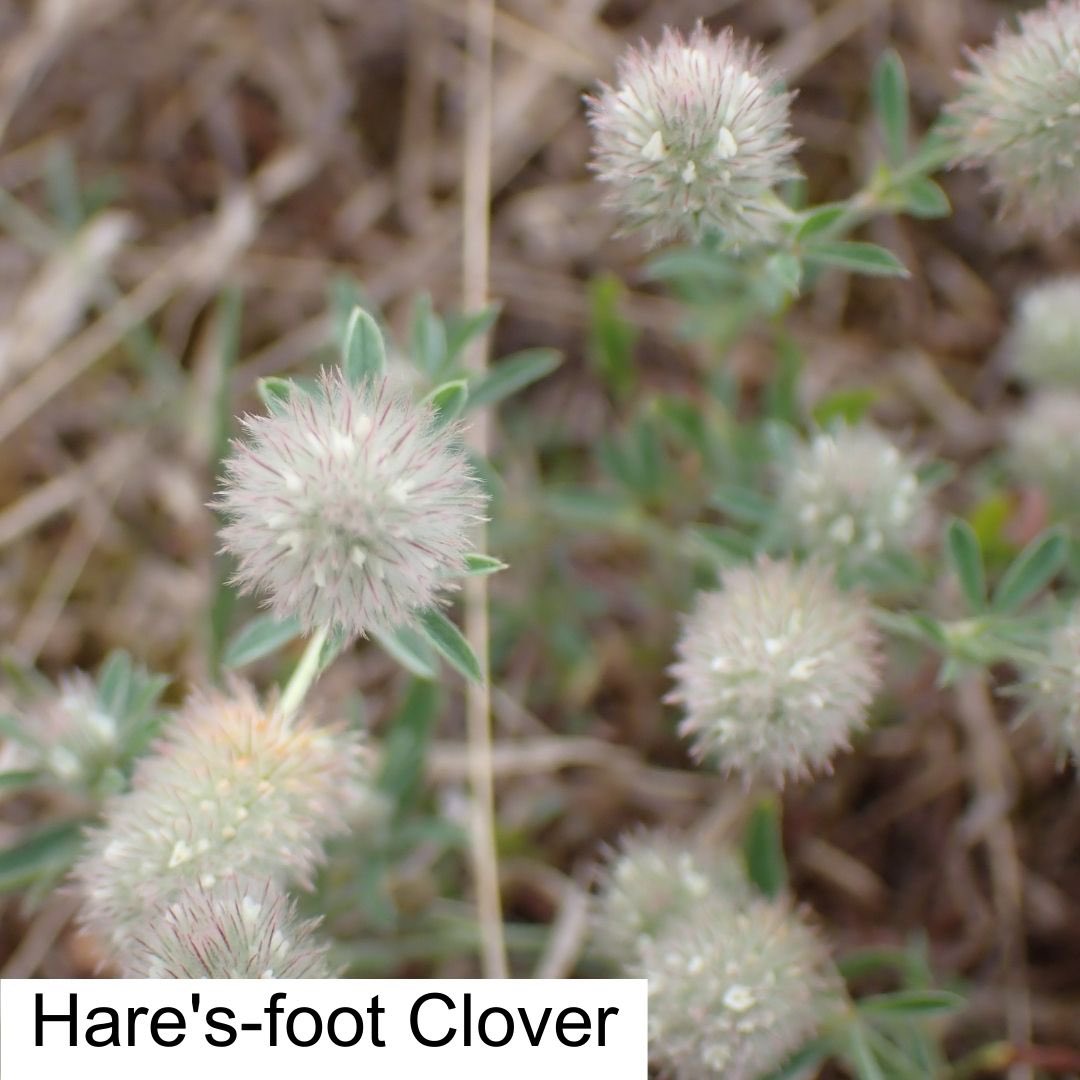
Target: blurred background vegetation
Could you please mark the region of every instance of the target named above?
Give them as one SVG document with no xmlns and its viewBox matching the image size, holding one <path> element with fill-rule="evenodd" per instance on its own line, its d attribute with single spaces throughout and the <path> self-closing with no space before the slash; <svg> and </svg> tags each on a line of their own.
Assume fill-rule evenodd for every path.
<svg viewBox="0 0 1080 1080">
<path fill-rule="evenodd" d="M 761 430 L 733 422 L 748 407 L 771 417 L 869 415 L 959 472 L 978 464 L 961 489 L 945 483 L 943 502 L 972 523 L 992 564 L 1001 565 L 1045 525 L 1045 506 L 985 464 L 1017 395 L 997 353 L 1014 294 L 1033 280 L 1080 268 L 1076 238 L 1021 242 L 995 223 L 979 174 L 946 175 L 953 218 L 877 220 L 859 234 L 896 252 L 912 273 L 904 282 L 831 273 L 779 323 L 748 321 L 740 298 L 669 263 L 646 269 L 637 240 L 619 240 L 586 168 L 589 141 L 581 98 L 629 42 L 704 18 L 762 42 L 799 93 L 793 116 L 811 201 L 841 198 L 862 184 L 880 148 L 868 89 L 875 62 L 890 45 L 904 58 L 920 132 L 951 93 L 963 46 L 984 42 L 1017 4 L 972 0 L 503 0 L 496 15 L 491 290 L 500 307 L 492 348 L 511 363 L 526 391 L 499 403 L 493 434 L 497 478 L 490 550 L 512 566 L 492 580 L 494 699 L 501 869 L 511 955 L 519 974 L 598 973 L 585 944 L 585 896 L 599 846 L 638 821 L 727 833 L 746 812 L 740 785 L 691 767 L 663 698 L 678 615 L 738 545 L 755 508 L 736 496 L 761 480 Z M 0 634 L 12 673 L 94 670 L 117 648 L 171 679 L 166 701 L 222 673 L 227 641 L 255 610 L 228 588 L 207 503 L 236 412 L 260 407 L 253 388 L 265 376 L 314 373 L 330 357 L 335 328 L 357 298 L 382 312 L 402 352 L 451 358 L 469 328 L 459 319 L 465 2 L 457 0 L 0 0 Z M 1034 1032 L 1046 1042 L 1080 1045 L 1080 789 L 1027 728 L 1008 729 L 1009 703 L 991 720 L 1000 738 L 978 745 L 927 657 L 913 651 L 880 706 L 876 731 L 827 778 L 785 791 L 785 841 L 795 893 L 814 907 L 837 946 L 905 948 L 909 964 L 971 991 L 960 1041 L 1001 1035 L 1014 981 L 1001 961 L 1012 913 L 998 904 L 986 853 L 1007 826 L 1019 855 Z M 361 844 L 343 844 L 324 876 L 318 901 L 356 974 L 471 974 L 477 941 L 464 856 L 466 763 L 459 691 L 410 680 L 379 647 L 363 644 L 341 658 L 317 689 L 320 711 L 362 716 L 378 743 L 383 806 Z M 6 974 L 87 975 L 99 960 L 95 944 L 69 929 L 70 905 L 8 902 L 0 928 Z M 5 846 L 42 808 L 27 800 L 5 804 L 0 830 Z M 296 658 L 290 652 L 244 672 L 264 684 Z"/>
</svg>

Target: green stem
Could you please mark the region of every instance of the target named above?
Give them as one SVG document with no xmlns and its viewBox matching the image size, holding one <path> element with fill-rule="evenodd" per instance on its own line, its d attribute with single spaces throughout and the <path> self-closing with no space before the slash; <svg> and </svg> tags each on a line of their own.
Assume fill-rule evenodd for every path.
<svg viewBox="0 0 1080 1080">
<path fill-rule="evenodd" d="M 322 650 L 328 636 L 329 627 L 322 627 L 310 638 L 301 657 L 284 690 L 280 702 L 280 707 L 285 716 L 291 716 L 300 706 L 310 688 L 320 673 L 320 662 Z"/>
</svg>

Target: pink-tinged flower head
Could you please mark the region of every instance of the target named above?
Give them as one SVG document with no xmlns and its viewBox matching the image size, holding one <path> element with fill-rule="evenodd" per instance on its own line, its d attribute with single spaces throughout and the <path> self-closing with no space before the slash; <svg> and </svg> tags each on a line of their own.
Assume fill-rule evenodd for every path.
<svg viewBox="0 0 1080 1080">
<path fill-rule="evenodd" d="M 1019 15 L 1019 30 L 1000 29 L 992 45 L 970 54 L 971 70 L 961 73 L 962 94 L 948 109 L 958 144 L 957 163 L 988 168 L 992 186 L 1000 192 L 1003 214 L 1024 227 L 1048 233 L 1080 221 L 1080 0 L 1053 0 L 1044 8 Z"/>
<path fill-rule="evenodd" d="M 849 745 L 850 735 L 866 725 L 868 709 L 880 683 L 879 642 L 864 599 L 840 591 L 823 565 L 763 561 L 726 571 L 721 590 L 701 595 L 677 645 L 678 661 L 671 669 L 677 684 L 669 699 L 686 709 L 680 732 L 691 740 L 695 755 L 751 780 L 759 778 L 776 783 L 827 767 L 833 754 Z"/>
<path fill-rule="evenodd" d="M 238 559 L 237 581 L 249 590 L 262 590 L 276 616 L 297 616 L 307 631 L 328 625 L 354 635 L 399 625 L 438 602 L 439 593 L 462 568 L 471 525 L 481 517 L 486 497 L 469 466 L 454 426 L 441 426 L 432 407 L 414 403 L 407 393 L 384 379 L 351 385 L 340 373 L 325 374 L 317 393 L 294 392 L 275 414 L 244 419 L 247 438 L 235 446 L 217 504 L 230 521 L 222 530 L 223 545 Z"/>
<path fill-rule="evenodd" d="M 174 901 L 148 914 L 134 933 L 129 947 L 121 959 L 121 973 L 124 978 L 212 979 L 332 978 L 327 958 L 328 947 L 316 938 L 317 921 L 298 918 L 295 905 L 277 883 L 270 879 L 233 878 L 207 888 L 195 884 L 184 889 Z"/>
<path fill-rule="evenodd" d="M 610 190 L 609 201 L 630 228 L 643 230 L 653 245 L 678 237 L 695 242 L 714 232 L 728 249 L 772 240 L 782 207 L 772 191 L 777 184 L 798 174 L 791 159 L 797 144 L 788 131 L 791 95 L 783 90 L 776 75 L 764 63 L 757 48 L 734 37 L 730 28 L 715 36 L 699 23 L 688 38 L 667 28 L 658 46 L 631 49 L 618 61 L 616 86 L 602 85 L 598 95 L 588 100 L 590 120 L 595 132 L 593 169 Z"/>
<path fill-rule="evenodd" d="M 323 843 L 346 830 L 350 820 L 369 804 L 366 770 L 358 737 L 348 732 L 261 707 L 250 690 L 238 686 L 231 697 L 218 694 L 194 696 L 189 700 L 153 754 L 139 761 L 130 791 L 107 802 L 103 823 L 93 831 L 74 874 L 85 896 L 85 923 L 115 943 L 124 941 L 148 910 L 173 902 L 187 886 L 211 887 L 236 876 L 265 877 L 308 884 L 314 869 L 323 859 Z"/>
</svg>

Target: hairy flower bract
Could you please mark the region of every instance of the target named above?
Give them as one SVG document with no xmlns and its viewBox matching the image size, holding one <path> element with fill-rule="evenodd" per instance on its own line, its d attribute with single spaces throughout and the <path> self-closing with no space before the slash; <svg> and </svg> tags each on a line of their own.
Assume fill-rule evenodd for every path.
<svg viewBox="0 0 1080 1080">
<path fill-rule="evenodd" d="M 314 936 L 319 921 L 299 919 L 294 904 L 272 879 L 230 878 L 209 888 L 196 884 L 187 886 L 177 898 L 146 918 L 136 931 L 120 962 L 123 978 L 213 979 L 314 978 L 333 977 L 327 959 L 327 946 Z"/>
</svg>

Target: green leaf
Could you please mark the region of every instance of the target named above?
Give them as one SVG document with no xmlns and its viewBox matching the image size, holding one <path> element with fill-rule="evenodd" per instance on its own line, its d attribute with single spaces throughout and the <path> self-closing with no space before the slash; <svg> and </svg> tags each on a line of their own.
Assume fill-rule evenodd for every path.
<svg viewBox="0 0 1080 1080">
<path fill-rule="evenodd" d="M 626 290 L 622 282 L 613 274 L 604 274 L 594 279 L 589 285 L 591 316 L 589 356 L 594 366 L 612 393 L 619 399 L 629 395 L 637 380 L 637 367 L 634 360 L 634 349 L 638 336 L 638 329 L 620 313 Z"/>
<path fill-rule="evenodd" d="M 1064 565 L 1068 549 L 1068 542 L 1063 532 L 1055 527 L 1030 542 L 1004 573 L 994 594 L 991 607 L 995 613 L 1010 613 L 1016 610 L 1051 581 Z"/>
<path fill-rule="evenodd" d="M 279 414 L 283 411 L 283 407 L 295 389 L 295 385 L 292 380 L 273 376 L 258 379 L 256 386 L 256 390 L 261 401 L 270 414 Z"/>
<path fill-rule="evenodd" d="M 857 1003 L 858 1010 L 865 1015 L 877 1018 L 910 1019 L 942 1015 L 954 1012 L 966 1003 L 960 995 L 945 990 L 919 989 L 915 990 L 905 990 L 876 995 L 860 999 Z"/>
<path fill-rule="evenodd" d="M 938 183 L 925 176 L 918 176 L 904 187 L 905 208 L 911 216 L 921 219 L 936 219 L 950 216 L 952 209 L 948 196 Z"/>
<path fill-rule="evenodd" d="M 778 1069 L 768 1074 L 763 1080 L 803 1080 L 818 1069 L 832 1051 L 834 1040 L 832 1036 L 824 1036 L 813 1040 L 794 1054 Z"/>
<path fill-rule="evenodd" d="M 469 394 L 467 382 L 463 379 L 459 379 L 444 383 L 432 390 L 425 399 L 425 403 L 430 405 L 437 415 L 439 424 L 444 425 L 449 423 L 461 415 L 466 406 Z"/>
<path fill-rule="evenodd" d="M 389 724 L 384 737 L 377 784 L 379 789 L 391 798 L 398 815 L 415 803 L 421 791 L 427 754 L 438 713 L 439 691 L 437 684 L 427 680 L 413 680 L 400 708 Z"/>
<path fill-rule="evenodd" d="M 457 671 L 467 679 L 476 683 L 483 683 L 484 677 L 480 664 L 462 633 L 440 609 L 432 608 L 423 614 L 417 627 L 436 651 Z"/>
<path fill-rule="evenodd" d="M 856 241 L 835 241 L 816 244 L 805 252 L 805 260 L 819 265 L 838 268 L 870 276 L 907 277 L 909 272 L 894 254 L 887 249 L 871 243 Z"/>
<path fill-rule="evenodd" d="M 888 1080 L 872 1050 L 862 1023 L 854 1022 L 848 1029 L 847 1056 L 858 1080 Z"/>
<path fill-rule="evenodd" d="M 100 670 L 97 682 L 97 697 L 100 708 L 107 716 L 118 717 L 125 717 L 134 675 L 134 667 L 130 656 L 121 649 L 110 653 Z"/>
<path fill-rule="evenodd" d="M 465 573 L 469 576 L 483 576 L 493 574 L 508 568 L 508 564 L 493 556 L 479 553 L 471 553 L 465 556 Z"/>
<path fill-rule="evenodd" d="M 868 387 L 852 387 L 847 389 L 837 391 L 824 398 L 815 405 L 812 411 L 812 418 L 820 428 L 830 428 L 838 421 L 851 427 L 862 421 L 879 396 L 878 391 Z"/>
<path fill-rule="evenodd" d="M 965 601 L 972 612 L 982 612 L 986 606 L 986 579 L 983 557 L 978 538 L 970 524 L 960 519 L 955 519 L 949 524 L 946 535 L 946 547 L 950 561 L 957 576 Z"/>
<path fill-rule="evenodd" d="M 40 770 L 12 770 L 10 771 L 0 772 L 0 792 L 13 792 L 32 785 L 42 776 Z"/>
<path fill-rule="evenodd" d="M 829 231 L 849 213 L 849 204 L 842 202 L 836 202 L 814 207 L 805 214 L 796 229 L 795 239 L 799 244 Z"/>
<path fill-rule="evenodd" d="M 898 53 L 893 49 L 889 49 L 882 56 L 877 65 L 872 78 L 871 93 L 875 111 L 881 129 L 887 160 L 895 168 L 904 162 L 908 150 L 909 110 L 907 78 L 903 63 Z"/>
<path fill-rule="evenodd" d="M 71 866 L 82 847 L 82 831 L 85 823 L 81 821 L 67 821 L 40 829 L 12 847 L 0 852 L 0 893 L 27 887 L 47 876 L 53 879 L 62 875 Z"/>
<path fill-rule="evenodd" d="M 386 362 L 386 349 L 383 334 L 375 319 L 364 308 L 356 307 L 352 311 L 345 330 L 341 353 L 342 369 L 346 378 L 351 385 L 356 386 L 366 379 L 377 379 L 384 374 Z"/>
<path fill-rule="evenodd" d="M 411 332 L 411 353 L 413 362 L 419 370 L 431 378 L 437 378 L 447 362 L 447 342 L 444 324 L 434 310 L 430 296 L 426 293 L 419 296 L 415 302 L 413 310 Z"/>
<path fill-rule="evenodd" d="M 424 635 L 411 627 L 404 626 L 389 630 L 372 630 L 372 636 L 391 657 L 406 670 L 419 678 L 427 680 L 437 680 L 439 674 L 438 657 Z"/>
<path fill-rule="evenodd" d="M 292 617 L 280 620 L 269 614 L 261 614 L 254 618 L 238 631 L 226 647 L 222 659 L 223 668 L 233 669 L 242 667 L 271 654 L 300 636 L 301 628 L 297 619 Z"/>
<path fill-rule="evenodd" d="M 445 320 L 446 344 L 448 362 L 453 362 L 461 353 L 468 344 L 491 329 L 501 312 L 501 303 L 495 302 L 477 313 L 449 315 Z"/>
<path fill-rule="evenodd" d="M 762 893 L 771 898 L 778 896 L 786 886 L 787 874 L 781 834 L 781 814 L 779 801 L 773 796 L 767 796 L 757 803 L 751 814 L 743 838 L 743 852 L 749 878 Z"/>
<path fill-rule="evenodd" d="M 752 490 L 732 485 L 724 485 L 714 490 L 709 504 L 721 510 L 729 517 L 737 521 L 749 524 L 759 525 L 769 520 L 774 511 L 774 503 Z"/>
<path fill-rule="evenodd" d="M 470 384 L 468 406 L 470 410 L 483 406 L 491 406 L 515 394 L 550 374 L 560 365 L 562 358 L 558 351 L 550 348 L 532 348 L 511 355 L 501 360 Z"/>
</svg>

